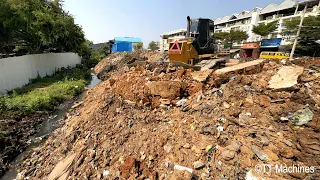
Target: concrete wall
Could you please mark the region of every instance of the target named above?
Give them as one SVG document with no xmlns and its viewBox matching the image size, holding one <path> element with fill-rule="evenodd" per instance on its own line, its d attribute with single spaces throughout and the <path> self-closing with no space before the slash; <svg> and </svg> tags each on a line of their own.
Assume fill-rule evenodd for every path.
<svg viewBox="0 0 320 180">
<path fill-rule="evenodd" d="M 0 95 L 6 93 L 6 92 L 22 86 L 29 83 L 30 79 L 35 79 L 38 75 L 38 73 L 41 77 L 45 77 L 47 75 L 53 75 L 59 68 L 64 67 L 75 67 L 76 65 L 81 63 L 81 57 L 74 53 L 51 53 L 47 54 L 42 54 L 28 55 L 17 57 L 12 57 L 8 58 L 0 59 Z"/>
</svg>

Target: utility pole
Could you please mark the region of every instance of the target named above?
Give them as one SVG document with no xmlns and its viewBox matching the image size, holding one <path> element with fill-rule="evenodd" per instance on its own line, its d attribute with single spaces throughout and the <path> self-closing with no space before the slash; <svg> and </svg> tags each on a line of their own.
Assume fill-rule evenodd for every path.
<svg viewBox="0 0 320 180">
<path fill-rule="evenodd" d="M 297 35 L 296 35 L 294 43 L 292 49 L 290 56 L 290 60 L 293 60 L 293 56 L 297 45 L 298 39 L 300 35 L 301 28 L 303 24 L 304 18 L 306 12 L 307 6 L 307 4 L 306 4 L 303 11 L 301 18 L 299 27 L 298 28 Z"/>
</svg>

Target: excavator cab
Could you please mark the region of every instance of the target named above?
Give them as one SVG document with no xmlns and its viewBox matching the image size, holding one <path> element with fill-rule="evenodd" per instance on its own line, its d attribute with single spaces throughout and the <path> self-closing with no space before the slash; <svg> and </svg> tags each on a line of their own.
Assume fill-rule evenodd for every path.
<svg viewBox="0 0 320 180">
<path fill-rule="evenodd" d="M 170 62 L 180 62 L 188 64 L 193 64 L 203 59 L 209 59 L 215 56 L 218 50 L 218 47 L 215 42 L 214 33 L 214 24 L 213 20 L 200 18 L 198 19 L 192 19 L 192 21 L 188 15 L 187 20 L 188 25 L 187 26 L 186 38 L 181 39 L 178 41 L 171 42 L 169 45 L 169 49 L 168 53 Z"/>
</svg>

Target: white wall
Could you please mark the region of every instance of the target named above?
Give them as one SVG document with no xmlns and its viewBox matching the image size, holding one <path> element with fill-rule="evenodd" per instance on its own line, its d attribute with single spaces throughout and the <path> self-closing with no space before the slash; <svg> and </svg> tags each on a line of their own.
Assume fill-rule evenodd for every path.
<svg viewBox="0 0 320 180">
<path fill-rule="evenodd" d="M 76 65 L 81 63 L 81 57 L 74 53 L 51 53 L 47 54 L 42 54 L 28 55 L 17 57 L 12 57 L 8 58 L 0 59 L 0 95 L 6 93 L 6 92 L 22 86 L 29 83 L 29 80 L 37 77 L 39 72 L 39 76 L 43 77 L 47 75 L 53 75 L 59 68 L 64 67 L 75 67 Z"/>
</svg>

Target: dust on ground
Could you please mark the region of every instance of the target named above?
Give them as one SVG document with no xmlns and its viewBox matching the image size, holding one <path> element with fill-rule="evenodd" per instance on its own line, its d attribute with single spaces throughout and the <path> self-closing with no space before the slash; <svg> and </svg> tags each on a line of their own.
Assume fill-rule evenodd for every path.
<svg viewBox="0 0 320 180">
<path fill-rule="evenodd" d="M 294 61 L 265 61 L 258 67 L 221 75 L 211 74 L 205 82 L 198 82 L 192 79 L 192 70 L 160 64 L 155 66 L 146 58 L 140 57 L 147 62 L 134 66 L 128 67 L 133 57 L 126 59 L 127 54 L 113 54 L 100 63 L 94 70 L 105 80 L 95 87 L 88 90 L 85 99 L 73 111 L 78 112 L 67 115 L 64 126 L 58 129 L 51 135 L 43 146 L 34 149 L 20 166 L 20 172 L 17 178 L 42 179 L 54 179 L 58 177 L 68 179 L 219 179 L 241 179 L 250 178 L 279 179 L 315 179 L 319 177 L 320 151 L 320 125 L 319 92 L 320 88 L 319 67 L 320 58 L 298 59 Z M 268 88 L 270 79 L 284 66 L 295 66 L 295 64 L 304 67 L 303 74 L 298 78 L 298 82 L 291 87 L 277 90 Z M 315 173 L 284 173 L 258 174 L 253 170 L 257 164 L 316 166 Z M 137 58 L 132 61 L 142 60 Z"/>
</svg>

